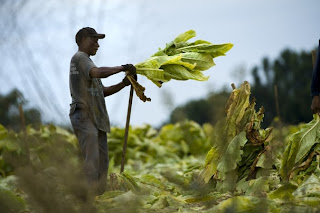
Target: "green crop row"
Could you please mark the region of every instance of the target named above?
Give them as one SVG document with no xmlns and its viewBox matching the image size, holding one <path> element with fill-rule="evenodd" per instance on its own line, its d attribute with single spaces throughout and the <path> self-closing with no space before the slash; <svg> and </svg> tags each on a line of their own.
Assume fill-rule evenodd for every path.
<svg viewBox="0 0 320 213">
<path fill-rule="evenodd" d="M 255 101 L 250 96 L 250 85 L 245 81 L 240 87 L 233 90 L 227 104 L 226 117 L 214 126 L 208 124 L 201 126 L 191 120 L 175 124 L 168 124 L 157 130 L 148 125 L 137 127 L 130 127 L 124 174 L 119 174 L 120 167 L 124 129 L 113 127 L 108 137 L 110 160 L 109 175 L 107 181 L 108 188 L 103 195 L 95 196 L 83 178 L 81 167 L 82 161 L 76 137 L 65 129 L 52 125 L 44 125 L 36 130 L 29 126 L 25 131 L 17 133 L 0 126 L 0 212 L 203 212 L 320 212 L 320 154 L 319 135 L 320 117 L 316 115 L 310 123 L 294 126 L 283 126 L 275 121 L 274 126 L 263 130 L 260 125 L 263 120 L 264 109 L 255 110 Z"/>
</svg>

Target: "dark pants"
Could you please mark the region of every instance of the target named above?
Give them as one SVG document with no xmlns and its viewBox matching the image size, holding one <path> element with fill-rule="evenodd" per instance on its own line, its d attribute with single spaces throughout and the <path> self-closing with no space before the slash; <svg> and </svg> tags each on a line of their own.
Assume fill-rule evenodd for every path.
<svg viewBox="0 0 320 213">
<path fill-rule="evenodd" d="M 76 108 L 73 112 L 70 113 L 70 119 L 76 136 L 79 142 L 80 147 L 83 155 L 84 161 L 84 171 L 86 176 L 89 183 L 94 183 L 100 181 L 105 182 L 106 180 L 109 164 L 107 137 L 106 133 L 96 128 L 89 117 L 89 113 L 85 110 Z"/>
</svg>

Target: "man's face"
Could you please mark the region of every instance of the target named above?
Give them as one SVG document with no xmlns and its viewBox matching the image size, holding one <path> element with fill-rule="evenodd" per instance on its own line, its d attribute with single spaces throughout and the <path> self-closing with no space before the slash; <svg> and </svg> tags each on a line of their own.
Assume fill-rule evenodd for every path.
<svg viewBox="0 0 320 213">
<path fill-rule="evenodd" d="M 83 39 L 81 45 L 83 50 L 88 54 L 91 55 L 95 55 L 99 47 L 98 40 L 98 38 L 92 37 L 86 37 L 84 38 Z"/>
</svg>

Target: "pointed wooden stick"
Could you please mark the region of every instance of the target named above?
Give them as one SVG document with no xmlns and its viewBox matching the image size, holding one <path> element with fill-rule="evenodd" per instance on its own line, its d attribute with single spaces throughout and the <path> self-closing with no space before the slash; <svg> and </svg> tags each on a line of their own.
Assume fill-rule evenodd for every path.
<svg viewBox="0 0 320 213">
<path fill-rule="evenodd" d="M 121 167 L 120 173 L 123 173 L 124 169 L 125 157 L 127 147 L 127 143 L 128 137 L 129 127 L 131 112 L 132 105 L 133 93 L 133 87 L 131 84 L 130 89 L 130 93 L 128 106 L 127 117 L 125 129 L 124 141 L 123 146 L 122 158 Z"/>
</svg>

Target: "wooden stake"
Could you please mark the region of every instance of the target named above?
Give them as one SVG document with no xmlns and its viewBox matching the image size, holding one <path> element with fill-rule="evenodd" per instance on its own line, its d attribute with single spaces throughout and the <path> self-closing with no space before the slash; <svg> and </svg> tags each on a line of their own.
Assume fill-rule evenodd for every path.
<svg viewBox="0 0 320 213">
<path fill-rule="evenodd" d="M 19 104 L 19 111 L 21 122 L 21 127 L 23 132 L 24 138 L 23 136 L 23 140 L 26 152 L 27 158 L 27 164 L 30 164 L 30 159 L 29 148 L 27 140 L 26 126 L 25 121 L 24 110 L 23 112 L 22 104 Z"/>
<path fill-rule="evenodd" d="M 274 85 L 274 93 L 276 106 L 277 116 L 280 122 L 281 122 L 280 115 L 279 103 L 278 94 L 278 90 L 277 85 Z"/>
<path fill-rule="evenodd" d="M 123 173 L 124 169 L 125 157 L 127 147 L 127 143 L 128 137 L 129 127 L 131 112 L 132 105 L 133 93 L 133 86 L 131 85 L 130 89 L 130 93 L 128 107 L 126 123 L 125 130 L 124 140 L 123 147 L 122 157 L 121 168 L 120 173 Z"/>
</svg>

